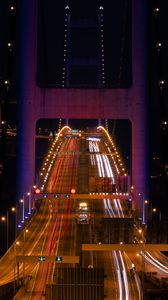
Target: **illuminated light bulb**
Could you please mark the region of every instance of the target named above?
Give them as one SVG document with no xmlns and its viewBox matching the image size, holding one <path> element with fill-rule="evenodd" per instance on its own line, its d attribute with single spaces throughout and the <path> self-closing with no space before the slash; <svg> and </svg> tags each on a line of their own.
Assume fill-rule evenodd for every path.
<svg viewBox="0 0 168 300">
<path fill-rule="evenodd" d="M 159 82 L 159 86 L 161 90 L 162 89 L 165 83 L 164 80 L 160 80 Z"/>
<path fill-rule="evenodd" d="M 163 125 L 167 125 L 167 121 L 166 120 L 162 121 L 161 125 L 162 124 Z M 158 159 L 158 158 L 157 157 L 157 159 Z"/>
<path fill-rule="evenodd" d="M 16 10 L 15 6 L 11 6 L 10 9 L 11 11 L 15 11 Z"/>
<path fill-rule="evenodd" d="M 155 7 L 153 11 L 156 16 L 157 16 L 160 10 L 159 7 L 156 7 L 156 9 Z"/>
<path fill-rule="evenodd" d="M 157 42 L 156 47 L 157 50 L 161 50 L 160 49 L 162 45 L 161 42 Z"/>
<path fill-rule="evenodd" d="M 10 81 L 8 80 L 6 80 L 4 81 L 5 85 L 9 85 L 10 83 Z"/>
</svg>

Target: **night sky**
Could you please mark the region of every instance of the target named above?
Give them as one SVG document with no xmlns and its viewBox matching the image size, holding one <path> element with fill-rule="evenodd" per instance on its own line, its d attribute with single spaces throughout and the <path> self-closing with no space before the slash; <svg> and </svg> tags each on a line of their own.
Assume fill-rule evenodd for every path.
<svg viewBox="0 0 168 300">
<path fill-rule="evenodd" d="M 165 169 L 168 159 L 167 142 L 167 129 L 163 122 L 167 120 L 168 104 L 168 35 L 167 31 L 168 25 L 168 0 L 153 1 L 151 0 L 147 6 L 148 12 L 148 73 L 149 101 L 149 147 L 150 158 L 149 165 L 150 175 L 155 176 L 150 180 L 151 194 L 152 202 L 156 205 L 165 206 L 167 197 L 166 190 L 167 177 Z M 82 66 L 76 67 L 73 63 L 70 71 L 72 80 L 65 80 L 65 85 L 70 86 L 95 87 L 99 86 L 102 88 L 109 87 L 129 86 L 131 82 L 131 70 L 128 71 L 128 60 L 130 63 L 130 5 L 130 1 L 120 0 L 121 1 L 106 1 L 106 5 L 110 2 L 113 22 L 119 22 L 118 25 L 118 31 L 114 29 L 113 23 L 110 31 L 116 43 L 108 43 L 109 38 L 108 33 L 104 38 L 106 56 L 108 63 L 106 67 L 106 81 L 104 85 L 103 81 L 102 74 L 97 66 L 97 60 L 100 66 L 101 54 L 93 47 L 86 47 L 85 51 L 79 49 L 79 44 L 75 42 L 80 36 L 79 32 L 72 25 L 71 32 L 73 42 L 69 51 L 71 60 L 74 61 L 79 56 L 85 59 L 92 59 L 93 63 L 92 67 L 88 66 L 86 70 L 81 74 L 87 74 L 88 70 L 91 75 L 89 79 L 82 75 L 78 81 L 78 75 L 81 71 Z M 18 10 L 16 1 L 0 0 L 0 88 L 1 116 L 2 120 L 6 120 L 8 125 L 17 126 L 17 61 L 19 46 L 18 39 L 19 33 Z M 63 39 L 60 42 L 59 51 L 56 51 L 55 45 L 56 37 L 61 36 L 64 31 L 65 20 L 61 21 L 64 16 L 62 5 L 63 1 L 57 1 L 57 8 L 60 8 L 61 13 L 57 12 L 56 25 L 60 22 L 60 28 L 48 36 L 46 26 L 53 27 L 52 22 L 45 24 L 45 30 L 38 40 L 39 46 L 43 43 L 39 55 L 37 73 L 38 84 L 42 86 L 56 86 L 60 87 L 62 84 L 62 71 L 64 66 L 62 61 L 64 48 Z M 13 158 L 8 156 L 8 151 L 7 147 L 4 154 L 1 151 L 1 156 L 6 162 L 3 177 L 1 175 L 1 184 L 3 184 L 3 191 L 1 194 L 1 202 L 0 213 L 16 202 L 15 183 L 16 162 L 15 158 L 16 150 L 15 142 L 11 147 Z M 128 29 L 125 35 L 125 46 L 122 63 L 122 75 L 118 73 L 119 64 L 115 63 L 117 60 L 117 53 L 121 53 L 121 38 L 123 34 L 123 28 L 119 24 L 123 24 L 123 14 L 126 3 L 128 4 L 127 11 L 127 23 Z M 95 35 L 95 28 L 93 24 L 92 29 L 87 35 L 87 27 L 80 41 L 82 43 L 88 42 L 93 42 L 92 36 L 96 39 L 95 42 L 99 47 L 100 41 L 98 31 Z M 125 133 L 122 129 L 122 125 L 117 120 L 115 123 L 115 134 L 118 140 L 118 145 L 122 146 Z M 82 13 L 94 15 L 94 3 L 98 3 L 98 1 L 92 1 L 92 7 L 89 1 L 84 1 L 86 7 L 78 8 L 78 12 Z M 54 12 L 51 6 L 55 2 L 51 1 L 41 1 L 41 16 L 47 21 L 46 10 L 46 3 L 50 14 Z M 109 15 L 110 7 L 104 14 L 104 27 L 109 21 Z M 10 79 L 10 86 L 7 93 L 4 81 Z M 77 13 L 74 8 L 73 19 L 73 23 L 77 22 Z M 110 131 L 112 132 L 114 128 L 114 121 L 110 121 Z M 159 81 L 164 79 L 164 84 L 162 89 L 159 88 Z M 113 74 L 110 73 L 109 65 L 113 64 Z M 9 184 L 11 177 L 11 168 L 12 170 L 13 182 Z M 155 7 L 159 7 L 159 13 L 154 12 Z M 16 11 L 10 8 L 16 3 Z M 57 76 L 53 73 L 57 67 Z M 155 45 L 159 42 L 161 43 L 161 47 Z M 76 126 L 75 120 L 71 124 Z M 100 5 L 105 2 L 100 0 Z M 12 47 L 7 44 L 12 42 Z M 50 39 L 47 44 L 46 38 Z M 49 124 L 43 123 L 44 127 Z M 72 1 L 72 8 L 74 5 L 74 1 Z M 114 55 L 110 56 L 112 50 Z M 118 10 L 118 14 L 114 13 Z"/>
<path fill-rule="evenodd" d="M 75 1 L 73 0 L 69 1 L 69 5 L 65 5 L 63 1 L 43 0 L 39 2 L 38 35 L 38 50 L 37 81 L 40 87 L 93 87 L 108 87 L 129 87 L 132 81 L 131 74 L 131 0 L 120 0 L 116 1 L 114 6 L 111 5 L 111 1 L 99 1 L 95 0 Z"/>
</svg>

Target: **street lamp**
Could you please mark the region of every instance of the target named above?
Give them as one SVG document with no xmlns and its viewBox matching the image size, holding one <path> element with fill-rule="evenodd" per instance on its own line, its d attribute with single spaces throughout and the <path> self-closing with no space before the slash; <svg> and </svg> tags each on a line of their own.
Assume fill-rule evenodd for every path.
<svg viewBox="0 0 168 300">
<path fill-rule="evenodd" d="M 2 216 L 1 219 L 2 222 L 6 222 L 6 248 L 8 251 L 9 241 L 9 210 L 7 210 L 6 215 L 7 216 Z M 10 211 L 13 212 L 17 211 L 16 210 L 16 208 L 15 207 L 11 207 Z"/>
<path fill-rule="evenodd" d="M 30 231 L 27 229 L 25 229 L 23 233 L 23 239 L 25 245 L 26 238 L 26 234 Z M 25 275 L 25 262 L 23 262 L 23 281 L 24 283 Z M 24 254 L 24 244 L 22 248 L 23 250 L 23 256 Z"/>
<path fill-rule="evenodd" d="M 24 208 L 24 220 L 28 218 L 26 214 L 27 210 L 28 208 L 28 213 L 27 214 L 30 215 L 31 213 L 31 193 L 29 192 L 25 193 L 23 193 Z M 28 201 L 28 206 L 27 204 Z"/>
<path fill-rule="evenodd" d="M 20 199 L 20 203 L 22 203 L 22 221 L 20 222 L 24 223 L 25 219 L 24 208 L 24 199 Z"/>
<path fill-rule="evenodd" d="M 146 224 L 146 205 L 148 204 L 148 200 L 144 200 L 143 198 L 143 216 L 142 223 L 145 224 Z"/>
<path fill-rule="evenodd" d="M 6 216 L 2 216 L 1 218 L 1 222 L 6 223 L 6 227 L 7 225 L 6 230 L 6 237 L 7 235 L 6 240 L 6 251 L 8 248 L 8 217 Z"/>
<path fill-rule="evenodd" d="M 29 192 L 27 192 L 28 199 L 29 201 L 29 206 L 28 213 L 30 216 L 31 212 L 31 193 Z"/>
<path fill-rule="evenodd" d="M 19 278 L 19 263 L 18 265 L 16 260 L 17 252 L 17 247 L 18 247 L 20 243 L 18 240 L 13 244 L 14 246 L 14 294 L 15 296 L 16 287 L 18 286 Z"/>
</svg>

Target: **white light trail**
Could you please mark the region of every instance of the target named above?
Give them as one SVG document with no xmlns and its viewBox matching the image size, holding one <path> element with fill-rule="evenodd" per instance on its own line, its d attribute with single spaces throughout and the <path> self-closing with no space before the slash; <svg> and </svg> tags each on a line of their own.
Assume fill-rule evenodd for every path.
<svg viewBox="0 0 168 300">
<path fill-rule="evenodd" d="M 145 259 L 161 271 L 167 274 L 168 274 L 168 267 L 167 267 L 160 262 L 156 259 L 147 251 L 144 253 L 142 251 L 141 255 L 144 256 Z"/>
<path fill-rule="evenodd" d="M 126 270 L 125 265 L 123 258 L 123 256 L 120 250 L 119 253 L 119 254 L 123 270 L 124 283 L 125 287 L 125 295 L 126 293 L 125 297 L 126 296 L 125 300 L 129 300 L 129 290 L 128 279 Z"/>
</svg>

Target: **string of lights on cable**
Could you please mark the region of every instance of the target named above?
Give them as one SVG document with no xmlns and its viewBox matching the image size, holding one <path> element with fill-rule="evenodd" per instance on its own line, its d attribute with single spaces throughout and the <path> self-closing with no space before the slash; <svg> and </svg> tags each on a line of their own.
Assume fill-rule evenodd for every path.
<svg viewBox="0 0 168 300">
<path fill-rule="evenodd" d="M 68 82 L 67 83 L 68 78 L 67 74 L 68 70 L 67 64 L 68 60 L 68 56 L 69 50 L 68 52 L 69 42 L 69 32 L 70 16 L 70 12 L 69 5 L 66 5 L 65 8 L 64 26 L 64 40 L 63 55 L 63 59 L 62 76 L 62 87 L 63 87 L 67 86 Z"/>
<path fill-rule="evenodd" d="M 164 168 L 166 164 L 167 150 L 167 125 L 168 123 L 166 109 L 166 102 L 165 104 L 166 98 L 166 93 L 165 84 L 166 86 L 164 75 L 166 71 L 165 69 L 165 65 L 163 65 L 163 43 L 161 40 L 161 30 L 160 32 L 161 25 L 160 23 L 162 15 L 161 17 L 162 12 L 158 4 L 153 9 L 154 22 L 155 30 L 155 45 L 157 61 L 157 70 L 158 90 L 158 97 L 160 112 L 160 124 L 162 133 L 163 143 L 163 162 Z"/>
<path fill-rule="evenodd" d="M 99 83 L 99 87 L 105 87 L 106 82 L 105 79 L 105 57 L 104 40 L 104 18 L 103 14 L 104 8 L 102 5 L 99 8 L 98 18 L 99 26 L 99 31 L 100 49 L 100 60 Z"/>
<path fill-rule="evenodd" d="M 160 13 L 161 15 L 160 9 L 157 5 L 153 10 L 155 26 L 155 34 L 156 40 L 155 45 L 157 57 L 157 61 L 158 77 L 158 82 L 159 96 L 159 100 L 161 116 L 161 126 L 164 128 L 167 124 L 166 116 L 165 103 L 165 82 L 163 74 L 162 55 L 162 48 L 163 46 L 161 41 L 160 26 Z"/>
</svg>

